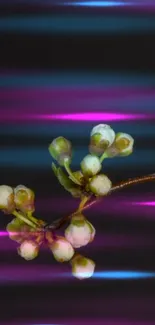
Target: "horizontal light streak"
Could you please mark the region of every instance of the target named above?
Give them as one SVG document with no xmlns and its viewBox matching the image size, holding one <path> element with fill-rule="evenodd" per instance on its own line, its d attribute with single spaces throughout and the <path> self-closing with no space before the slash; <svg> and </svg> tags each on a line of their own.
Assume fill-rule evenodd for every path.
<svg viewBox="0 0 155 325">
<path fill-rule="evenodd" d="M 142 120 L 146 121 L 151 119 L 151 120 L 155 119 L 155 114 L 140 114 L 116 113 L 100 112 L 91 112 L 63 114 L 42 114 L 24 113 L 20 113 L 20 110 L 15 112 L 12 110 L 11 112 L 7 111 L 7 112 L 1 110 L 0 115 L 0 123 L 9 121 L 15 122 L 22 121 L 26 122 L 27 121 L 64 121 L 79 122 L 77 121 L 84 122 L 102 122 L 102 123 L 118 121 L 133 121 Z M 25 108 L 25 112 L 29 110 Z"/>
<path fill-rule="evenodd" d="M 12 283 L 20 284 L 21 282 L 26 283 L 40 283 L 52 281 L 63 281 L 68 280 L 68 278 L 79 281 L 73 277 L 71 271 L 62 271 L 68 266 L 63 265 L 63 267 L 58 265 L 59 266 L 51 265 L 50 266 L 44 265 L 33 264 L 29 263 L 28 266 L 26 261 L 23 266 L 19 265 L 13 266 L 15 265 L 3 266 L 1 267 L 0 278 L 0 284 L 10 285 Z M 91 279 L 85 281 L 90 281 L 98 279 L 107 280 L 139 280 L 143 279 L 143 280 L 151 278 L 155 278 L 155 272 L 134 270 L 106 270 L 97 272 L 95 272 Z M 52 260 L 52 253 L 51 258 Z"/>
<path fill-rule="evenodd" d="M 101 231 L 99 234 L 97 228 L 97 234 L 92 244 L 93 250 L 97 252 L 106 251 L 106 249 L 110 249 L 114 252 L 119 250 L 122 251 L 126 249 L 135 250 L 135 248 L 139 250 L 139 251 L 144 250 L 142 249 L 148 250 L 155 246 L 155 240 L 153 234 L 151 236 L 151 234 L 146 236 L 144 232 L 140 236 L 139 234 L 131 235 L 126 234 L 126 232 L 123 234 L 106 234 L 105 232 L 101 233 Z M 25 234 L 24 233 L 18 232 L 6 232 L 0 231 L 0 251 L 6 251 L 10 252 L 11 251 L 16 251 L 16 247 L 20 245 L 15 242 L 17 241 L 11 240 L 10 236 L 16 235 L 20 235 L 20 237 Z M 41 250 L 41 254 L 45 254 L 44 253 L 45 250 L 48 254 L 48 247 L 42 245 Z M 49 210 L 53 213 L 53 209 Z M 46 210 L 47 209 L 44 209 L 44 214 Z M 32 233 L 35 234 L 35 231 Z M 132 219 L 132 223 L 134 222 Z M 119 216 L 118 219 L 119 221 Z"/>
<path fill-rule="evenodd" d="M 76 6 L 97 7 L 113 7 L 128 6 L 132 5 L 133 7 L 134 3 L 130 1 L 130 2 L 119 1 L 115 0 L 117 1 L 83 1 L 73 2 L 75 1 L 66 2 L 62 3 L 65 5 Z"/>
<path fill-rule="evenodd" d="M 155 205 L 155 201 L 148 201 L 144 202 L 132 202 L 132 205 L 145 206 L 149 206 L 154 207 Z"/>
<path fill-rule="evenodd" d="M 32 148 L 31 146 L 23 148 L 22 146 L 11 147 L 7 149 L 1 148 L 0 153 L 0 166 L 12 168 L 15 167 L 23 167 L 27 168 L 32 167 L 44 169 L 45 168 L 51 169 L 52 159 L 48 151 L 48 147 L 49 143 L 47 143 L 47 146 L 38 148 L 34 146 Z M 114 164 L 113 160 L 109 159 L 106 165 L 109 169 L 113 169 L 115 165 L 118 168 L 120 168 L 129 166 L 132 167 L 136 165 L 134 164 L 144 166 L 142 165 L 147 164 L 148 168 L 153 165 L 152 161 L 155 160 L 155 150 L 141 150 L 136 154 L 133 153 L 126 161 L 121 157 L 116 159 Z M 74 154 L 72 162 L 72 166 L 76 169 L 82 159 L 88 151 L 81 146 L 74 149 Z"/>
<path fill-rule="evenodd" d="M 155 273 L 153 272 L 147 272 L 129 271 L 105 271 L 101 272 L 95 272 L 93 276 L 95 278 L 101 279 L 114 280 L 122 280 L 127 279 L 125 280 L 136 279 L 143 279 L 155 277 Z"/>
<path fill-rule="evenodd" d="M 27 87 L 23 89 L 19 88 L 12 89 L 12 87 L 5 89 L 7 88 L 0 89 L 0 99 L 9 101 L 16 100 L 30 100 L 30 99 L 37 102 L 49 100 L 56 100 L 60 103 L 63 102 L 63 98 L 72 101 L 73 99 L 80 100 L 85 100 L 90 101 L 93 99 L 97 100 L 97 105 L 99 100 L 104 99 L 114 100 L 115 101 L 119 99 L 125 100 L 128 99 L 136 100 L 136 105 L 138 100 L 155 100 L 155 89 L 152 87 L 141 87 L 137 85 L 133 87 L 125 85 L 125 87 L 122 82 L 121 86 L 110 86 L 103 85 L 103 87 L 99 86 L 99 87 L 88 86 L 86 85 L 82 87 L 78 86 L 73 87 L 71 86 L 65 87 L 65 85 L 62 87 L 53 87 L 48 86 L 45 88 L 41 86 L 37 88 Z"/>
<path fill-rule="evenodd" d="M 52 86 L 53 90 L 59 86 L 66 90 L 69 86 L 70 91 L 78 87 L 87 87 L 93 86 L 96 90 L 100 87 L 121 87 L 123 90 L 125 86 L 138 87 L 151 87 L 155 90 L 155 75 L 144 74 L 120 73 L 103 73 L 85 73 L 81 71 L 64 72 L 63 74 L 58 72 L 56 73 L 46 74 L 40 71 L 32 73 L 23 71 L 18 71 L 18 70 L 13 73 L 9 73 L 8 71 L 0 71 L 0 87 L 6 88 L 11 87 L 12 91 L 18 87 L 18 89 L 23 89 L 23 87 L 27 87 L 25 89 L 32 87 L 31 90 L 37 87 L 41 86 L 45 91 L 47 87 Z"/>
<path fill-rule="evenodd" d="M 118 0 L 112 1 L 113 0 L 105 1 L 107 0 L 99 1 L 76 1 L 72 0 L 68 1 L 56 0 L 33 0 L 33 4 L 31 0 L 26 0 L 21 4 L 21 1 L 22 0 L 1 0 L 1 3 L 7 5 L 9 4 L 14 5 L 20 4 L 21 5 L 32 5 L 34 7 L 35 5 L 41 7 L 63 6 L 67 5 L 72 6 L 79 6 L 100 7 L 117 7 L 123 6 L 121 7 L 146 8 L 154 8 L 155 6 L 154 0 L 137 0 L 133 1 L 133 0 L 130 1 L 126 0 L 122 1 Z"/>
<path fill-rule="evenodd" d="M 41 16 L 37 16 L 29 17 L 25 16 L 19 17 L 4 17 L 0 18 L 0 32 L 15 32 L 20 34 L 25 32 L 28 33 L 59 33 L 63 34 L 84 33 L 113 33 L 117 34 L 119 33 L 123 34 L 127 32 L 133 33 L 138 32 L 143 34 L 145 30 L 146 31 L 155 31 L 155 21 L 154 17 L 134 17 L 126 15 L 120 16 L 100 16 L 96 15 L 88 16 L 69 15 L 65 16 L 65 15 L 58 16 L 54 15 L 48 16 Z"/>
<path fill-rule="evenodd" d="M 56 120 L 79 121 L 84 121 L 88 122 L 92 121 L 96 122 L 97 121 L 119 121 L 124 120 L 122 121 L 129 120 L 138 120 L 150 118 L 149 117 L 149 115 L 143 114 L 133 114 L 113 113 L 100 113 L 94 112 L 96 113 L 91 112 L 89 113 L 81 113 L 61 114 L 51 114 L 36 116 L 38 119 L 47 120 Z M 155 114 L 150 117 L 155 118 Z"/>
</svg>

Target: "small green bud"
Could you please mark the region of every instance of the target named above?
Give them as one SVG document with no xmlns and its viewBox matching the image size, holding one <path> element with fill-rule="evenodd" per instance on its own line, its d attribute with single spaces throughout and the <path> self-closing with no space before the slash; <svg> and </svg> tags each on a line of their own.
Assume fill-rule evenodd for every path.
<svg viewBox="0 0 155 325">
<path fill-rule="evenodd" d="M 120 133 L 116 134 L 115 142 L 115 146 L 119 151 L 119 156 L 126 156 L 130 155 L 133 151 L 134 139 L 129 134 L 123 133 Z"/>
<path fill-rule="evenodd" d="M 30 212 L 34 212 L 35 208 L 34 205 L 34 201 L 35 197 L 34 192 L 30 189 L 26 187 L 23 185 L 19 185 L 15 188 L 14 189 L 14 199 L 17 210 L 18 209 L 25 213 Z"/>
<path fill-rule="evenodd" d="M 85 176 L 90 177 L 97 174 L 101 169 L 102 167 L 101 163 L 98 157 L 97 157 L 93 155 L 87 154 L 89 155 L 85 156 L 81 163 L 81 167 L 82 171 Z"/>
<path fill-rule="evenodd" d="M 60 136 L 52 141 L 52 142 L 49 146 L 49 151 L 52 157 L 62 166 L 64 166 L 64 162 L 68 162 L 69 163 L 71 162 L 72 150 L 72 146 L 70 141 L 65 138 Z"/>
</svg>

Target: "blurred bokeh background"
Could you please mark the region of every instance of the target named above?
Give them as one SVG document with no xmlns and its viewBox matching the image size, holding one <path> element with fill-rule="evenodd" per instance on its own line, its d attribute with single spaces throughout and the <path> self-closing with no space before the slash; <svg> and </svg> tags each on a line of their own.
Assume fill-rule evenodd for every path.
<svg viewBox="0 0 155 325">
<path fill-rule="evenodd" d="M 116 132 L 122 131 L 131 134 L 135 140 L 135 149 L 130 157 L 105 160 L 104 171 L 114 184 L 122 180 L 155 172 L 155 1 L 144 0 L 126 1 L 85 1 L 24 0 L 0 0 L 0 183 L 13 186 L 23 184 L 33 189 L 36 195 L 36 216 L 51 221 L 74 211 L 79 203 L 79 199 L 73 199 L 57 182 L 51 168 L 52 160 L 48 151 L 48 144 L 56 137 L 61 135 L 72 141 L 74 152 L 72 167 L 76 171 L 82 159 L 88 152 L 89 137 L 92 126 L 101 123 L 110 124 Z M 96 261 L 96 277 L 81 282 L 71 277 L 69 264 L 57 264 L 49 250 L 43 249 L 36 260 L 27 262 L 17 254 L 17 244 L 4 235 L 5 227 L 12 217 L 0 213 L 1 236 L 0 241 L 0 324 L 29 325 L 53 324 L 62 325 L 127 325 L 135 324 L 148 325 L 155 324 L 155 281 L 153 277 L 146 279 L 144 272 L 155 272 L 155 183 L 151 182 L 144 185 L 137 185 L 114 194 L 106 198 L 99 204 L 86 211 L 85 214 L 96 228 L 97 232 L 94 242 L 78 251 Z"/>
</svg>

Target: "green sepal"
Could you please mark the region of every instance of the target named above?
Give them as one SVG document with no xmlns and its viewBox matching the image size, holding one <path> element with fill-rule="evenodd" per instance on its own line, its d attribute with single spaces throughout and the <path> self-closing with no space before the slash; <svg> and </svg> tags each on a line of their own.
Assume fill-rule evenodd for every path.
<svg viewBox="0 0 155 325">
<path fill-rule="evenodd" d="M 67 190 L 71 189 L 72 188 L 74 184 L 69 178 L 66 173 L 61 169 L 63 168 L 58 167 L 57 170 L 57 177 L 61 185 Z"/>
<path fill-rule="evenodd" d="M 63 168 L 58 167 L 57 170 L 57 177 L 60 183 L 67 191 L 71 193 L 73 197 L 80 197 L 82 192 L 80 188 L 80 186 L 76 186 L 75 183 L 71 180 L 69 178 L 66 173 L 61 169 Z"/>
<path fill-rule="evenodd" d="M 63 170 L 61 167 L 58 167 L 58 169 L 54 163 L 52 163 L 52 169 L 59 182 L 73 197 L 77 198 L 81 197 L 82 192 L 80 188 L 80 186 L 75 185 L 75 184 L 70 178 Z"/>
<path fill-rule="evenodd" d="M 77 198 L 81 198 L 82 192 L 81 188 L 77 186 L 78 187 L 71 188 L 69 191 L 73 197 Z"/>
</svg>

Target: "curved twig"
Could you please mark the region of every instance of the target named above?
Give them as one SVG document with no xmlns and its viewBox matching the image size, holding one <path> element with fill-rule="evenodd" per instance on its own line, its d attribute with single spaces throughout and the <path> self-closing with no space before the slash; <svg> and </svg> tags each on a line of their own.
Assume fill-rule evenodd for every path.
<svg viewBox="0 0 155 325">
<path fill-rule="evenodd" d="M 117 185 L 113 186 L 108 194 L 110 194 L 116 191 L 132 185 L 137 184 L 144 183 L 150 181 L 155 181 L 155 174 L 152 174 L 150 175 L 138 177 L 132 179 L 126 180 L 128 181 L 123 181 Z M 79 212 L 78 211 L 77 209 L 76 211 L 69 215 L 59 219 L 55 221 L 52 224 L 45 226 L 49 229 L 55 229 L 53 230 L 59 229 L 66 223 L 75 215 Z M 83 211 L 89 208 L 93 205 L 101 201 L 103 197 L 98 197 L 100 198 L 95 198 L 95 199 L 85 205 L 81 210 L 82 211 Z"/>
</svg>

